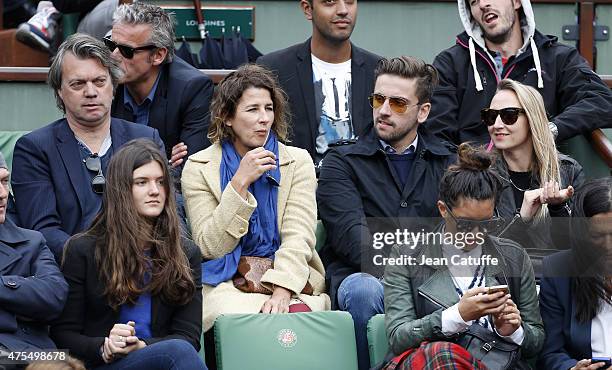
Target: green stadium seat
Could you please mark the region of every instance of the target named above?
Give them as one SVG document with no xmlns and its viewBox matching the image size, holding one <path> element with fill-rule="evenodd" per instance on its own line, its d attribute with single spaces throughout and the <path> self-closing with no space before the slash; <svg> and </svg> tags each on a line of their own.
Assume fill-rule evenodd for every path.
<svg viewBox="0 0 612 370">
<path fill-rule="evenodd" d="M 218 370 L 258 369 L 277 370 L 311 370 L 316 369 L 355 370 L 357 366 L 357 356 L 353 321 L 349 313 L 337 311 L 281 314 L 230 314 L 220 316 L 215 322 L 214 328 L 217 363 Z"/>
<path fill-rule="evenodd" d="M 325 228 L 321 220 L 317 220 L 315 238 L 316 236 L 316 240 L 315 249 L 318 253 L 322 249 L 325 244 L 326 238 L 326 233 Z"/>
<path fill-rule="evenodd" d="M 389 348 L 385 325 L 385 314 L 377 314 L 370 319 L 367 326 L 367 331 L 368 347 L 370 359 L 370 365 L 373 367 L 383 361 L 387 353 Z"/>
<path fill-rule="evenodd" d="M 0 151 L 4 156 L 7 162 L 10 172 L 12 168 L 12 162 L 14 147 L 17 140 L 22 136 L 30 132 L 28 131 L 0 131 Z"/>
</svg>

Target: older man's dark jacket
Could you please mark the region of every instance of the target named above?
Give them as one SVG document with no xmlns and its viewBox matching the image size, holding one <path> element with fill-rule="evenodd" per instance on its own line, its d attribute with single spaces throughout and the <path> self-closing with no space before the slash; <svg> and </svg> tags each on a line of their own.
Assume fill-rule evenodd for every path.
<svg viewBox="0 0 612 370">
<path fill-rule="evenodd" d="M 11 221 L 7 219 L 0 227 L 0 343 L 12 351 L 19 351 L 49 349 L 54 349 L 55 345 L 48 335 L 47 323 L 60 315 L 67 297 L 68 285 L 60 271 L 41 233 L 36 231 L 19 228 Z"/>
<path fill-rule="evenodd" d="M 180 142 L 184 142 L 188 148 L 188 156 L 209 146 L 211 142 L 206 138 L 209 122 L 209 108 L 213 92 L 213 84 L 210 78 L 175 55 L 173 62 L 162 65 L 158 85 L 149 111 L 149 126 L 157 129 L 166 149 L 167 158 L 171 158 L 172 147 Z M 134 113 L 124 103 L 124 85 L 119 85 L 112 106 L 112 116 L 133 122 L 135 120 Z"/>
<path fill-rule="evenodd" d="M 89 195 L 92 191 L 91 183 L 93 175 L 86 168 L 81 158 L 78 142 L 66 119 L 62 118 L 23 136 L 16 142 L 13 159 L 12 187 L 15 197 L 15 205 L 21 226 L 42 232 L 51 250 L 59 263 L 62 256 L 64 244 L 70 236 L 87 229 L 94 218 L 86 215 L 95 215 L 102 203 L 95 203 Z M 110 127 L 112 143 L 110 151 L 115 154 L 122 145 L 134 139 L 143 138 L 153 140 L 163 152 L 164 147 L 157 130 L 112 117 Z"/>
<path fill-rule="evenodd" d="M 385 218 L 395 220 L 400 217 L 435 217 L 439 215 L 436 205 L 440 180 L 447 167 L 455 161 L 456 157 L 452 147 L 429 133 L 422 126 L 418 130 L 418 144 L 415 158 L 406 183 L 403 187 L 377 137 L 374 129 L 370 126 L 369 131 L 355 144 L 332 149 L 324 159 L 317 190 L 317 200 L 320 217 L 324 224 L 327 235 L 326 243 L 321 253 L 326 269 L 326 280 L 335 307 L 337 289 L 344 278 L 353 273 L 362 271 L 362 250 L 372 247 L 371 233 L 367 218 Z"/>
</svg>

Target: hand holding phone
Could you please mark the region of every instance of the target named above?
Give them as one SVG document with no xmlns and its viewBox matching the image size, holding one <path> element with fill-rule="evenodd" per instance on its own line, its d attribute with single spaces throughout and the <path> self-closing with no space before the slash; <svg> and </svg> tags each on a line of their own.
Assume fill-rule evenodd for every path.
<svg viewBox="0 0 612 370">
<path fill-rule="evenodd" d="M 509 294 L 509 289 L 508 285 L 498 285 L 496 286 L 492 286 L 488 288 L 487 294 L 494 294 L 498 292 L 504 292 L 504 294 Z"/>
<path fill-rule="evenodd" d="M 612 366 L 612 358 L 610 357 L 592 357 L 591 362 L 591 364 L 599 363 L 603 363 L 606 365 L 602 368 L 606 369 L 611 366 Z"/>
<path fill-rule="evenodd" d="M 573 367 L 569 370 L 593 370 L 597 369 L 602 370 L 610 370 L 612 361 L 610 357 L 594 357 L 590 359 L 583 359 L 577 362 L 577 364 Z"/>
</svg>

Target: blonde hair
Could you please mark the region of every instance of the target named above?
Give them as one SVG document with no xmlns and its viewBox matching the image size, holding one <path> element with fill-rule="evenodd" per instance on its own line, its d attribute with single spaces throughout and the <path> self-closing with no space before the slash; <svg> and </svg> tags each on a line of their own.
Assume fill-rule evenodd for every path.
<svg viewBox="0 0 612 370">
<path fill-rule="evenodd" d="M 529 124 L 529 129 L 531 134 L 533 149 L 533 157 L 530 170 L 532 173 L 536 173 L 540 186 L 549 181 L 555 181 L 562 187 L 560 172 L 559 157 L 555 144 L 553 135 L 548 125 L 549 121 L 547 117 L 544 103 L 541 94 L 534 88 L 510 79 L 505 79 L 500 81 L 497 87 L 497 92 L 505 90 L 514 92 L 524 110 Z M 544 221 L 548 214 L 548 206 L 544 204 L 535 216 L 536 222 Z"/>
<path fill-rule="evenodd" d="M 210 107 L 211 119 L 207 136 L 211 143 L 234 138 L 234 134 L 231 128 L 224 123 L 228 120 L 234 118 L 238 104 L 244 92 L 250 87 L 268 90 L 273 103 L 274 119 L 271 129 L 280 141 L 287 142 L 289 132 L 289 110 L 286 95 L 278 83 L 273 73 L 264 67 L 254 64 L 245 64 L 226 76 L 215 89 L 215 93 Z"/>
</svg>

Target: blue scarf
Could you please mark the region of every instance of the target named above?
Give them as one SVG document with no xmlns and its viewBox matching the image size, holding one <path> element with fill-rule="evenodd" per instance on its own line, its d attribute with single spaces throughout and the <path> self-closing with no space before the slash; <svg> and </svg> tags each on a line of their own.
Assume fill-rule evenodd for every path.
<svg viewBox="0 0 612 370">
<path fill-rule="evenodd" d="M 244 256 L 273 257 L 280 244 L 280 239 L 277 221 L 277 210 L 278 188 L 272 184 L 267 175 L 274 177 L 280 184 L 280 169 L 278 165 L 278 143 L 275 134 L 271 131 L 264 148 L 275 153 L 277 160 L 277 169 L 265 173 L 249 187 L 249 191 L 253 194 L 258 203 L 250 218 L 248 233 L 242 237 L 234 250 L 219 258 L 202 262 L 202 283 L 215 286 L 233 277 L 237 270 L 240 257 Z M 221 187 L 222 191 L 229 185 L 232 178 L 238 169 L 241 158 L 230 141 L 226 140 L 222 144 L 222 157 L 220 168 Z"/>
</svg>

